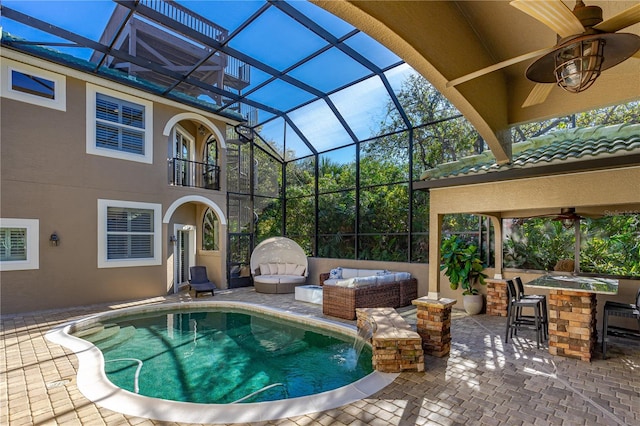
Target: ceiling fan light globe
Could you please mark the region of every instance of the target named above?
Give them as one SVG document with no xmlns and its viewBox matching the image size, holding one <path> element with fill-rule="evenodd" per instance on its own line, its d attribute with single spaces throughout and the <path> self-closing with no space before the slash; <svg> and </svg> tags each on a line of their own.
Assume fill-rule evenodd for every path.
<svg viewBox="0 0 640 426">
<path fill-rule="evenodd" d="M 565 90 L 574 93 L 578 93 L 587 89 L 593 84 L 600 74 L 603 61 L 603 54 L 605 43 L 604 39 L 592 38 L 577 42 L 557 51 L 555 58 L 555 67 L 554 71 L 557 84 Z"/>
</svg>

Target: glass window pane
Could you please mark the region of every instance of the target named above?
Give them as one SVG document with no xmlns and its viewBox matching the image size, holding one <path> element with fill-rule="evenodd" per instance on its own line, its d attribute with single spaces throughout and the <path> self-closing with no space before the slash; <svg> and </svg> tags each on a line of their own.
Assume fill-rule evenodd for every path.
<svg viewBox="0 0 640 426">
<path fill-rule="evenodd" d="M 402 59 L 368 35 L 362 32 L 359 32 L 353 36 L 348 38 L 345 43 L 361 54 L 367 59 L 376 65 L 381 68 L 385 68 L 395 63 L 402 61 Z"/>
<path fill-rule="evenodd" d="M 348 259 L 355 259 L 355 235 L 347 235 L 337 234 L 335 235 L 327 235 L 319 236 L 318 241 L 318 257 L 325 258 Z"/>
<path fill-rule="evenodd" d="M 371 71 L 335 47 L 326 51 L 292 70 L 289 74 L 293 77 L 322 91 L 327 93 L 344 86 L 355 80 L 359 79 L 371 74 Z M 337 71 L 336 64 L 339 64 L 339 72 L 332 72 L 332 70 Z M 366 105 L 366 102 L 362 102 L 360 106 Z"/>
<path fill-rule="evenodd" d="M 301 197 L 303 198 L 288 199 L 286 203 L 287 214 L 286 217 L 286 234 L 290 236 L 303 237 L 308 241 L 312 241 L 315 234 L 315 197 Z M 311 246 L 307 247 L 311 250 Z"/>
<path fill-rule="evenodd" d="M 320 48 L 326 45 L 326 42 L 305 27 L 274 7 L 271 7 L 229 42 L 230 46 L 266 64 L 279 70 L 284 70 Z M 279 31 L 274 31 L 275 27 Z"/>
<path fill-rule="evenodd" d="M 285 128 L 286 132 L 285 137 L 286 142 L 285 145 L 285 160 L 287 161 L 298 158 L 307 156 L 313 154 L 313 152 L 291 126 L 287 124 Z"/>
<path fill-rule="evenodd" d="M 289 116 L 293 122 L 300 130 L 311 144 L 320 152 L 331 148 L 348 144 L 354 142 L 340 122 L 324 100 L 320 99 L 307 105 L 290 112 Z"/>
<path fill-rule="evenodd" d="M 280 199 L 263 197 L 255 197 L 254 206 L 256 213 L 256 221 L 255 225 L 256 239 L 258 241 L 262 241 L 267 238 L 274 236 L 278 236 L 282 235 L 282 203 Z"/>
<path fill-rule="evenodd" d="M 355 188 L 356 182 L 355 145 L 335 150 L 319 155 L 319 161 L 318 184 L 320 193 L 340 190 L 345 189 Z"/>
<path fill-rule="evenodd" d="M 11 89 L 17 91 L 37 96 L 48 99 L 55 99 L 55 82 L 38 76 L 26 74 L 12 69 L 11 83 L 12 83 Z"/>
<path fill-rule="evenodd" d="M 318 198 L 319 234 L 350 233 L 355 232 L 355 191 L 346 191 L 337 193 L 321 194 Z"/>
<path fill-rule="evenodd" d="M 287 163 L 286 170 L 286 177 L 287 181 L 286 190 L 286 197 L 289 199 L 300 196 L 313 195 L 315 192 L 315 157 L 308 157 L 303 159 L 298 160 Z"/>
<path fill-rule="evenodd" d="M 387 90 L 379 77 L 375 76 L 361 82 L 348 87 L 330 96 L 336 107 L 360 141 L 380 134 L 381 129 L 389 129 L 391 120 L 399 115 L 391 99 Z"/>
<path fill-rule="evenodd" d="M 283 111 L 289 110 L 303 103 L 311 100 L 314 96 L 310 93 L 284 81 L 276 79 L 252 93 L 248 94 L 247 98 L 254 101 L 258 102 Z"/>
<path fill-rule="evenodd" d="M 414 178 L 418 179 L 423 172 L 444 163 L 451 162 L 470 155 L 481 153 L 485 148 L 483 140 L 471 125 L 463 117 L 444 121 L 431 125 L 414 129 L 414 155 L 413 159 L 414 169 Z"/>
<path fill-rule="evenodd" d="M 408 207 L 409 203 L 408 188 L 406 184 L 382 186 L 360 191 L 360 232 L 367 233 L 408 232 Z"/>
<path fill-rule="evenodd" d="M 279 197 L 281 192 L 282 174 L 282 163 L 281 163 L 260 149 L 254 149 L 255 177 L 255 194 L 275 197 Z"/>
<path fill-rule="evenodd" d="M 215 250 L 219 250 L 219 237 L 220 233 L 219 228 L 219 222 L 216 214 L 208 207 L 203 217 L 202 234 L 202 249 L 211 251 Z"/>
<path fill-rule="evenodd" d="M 559 259 L 574 259 L 575 233 L 573 228 L 564 228 L 562 222 L 545 218 L 533 218 L 529 219 L 506 219 L 502 220 L 503 228 L 503 259 L 505 268 L 512 268 L 538 270 L 553 270 Z"/>
<path fill-rule="evenodd" d="M 584 218 L 580 220 L 581 226 L 580 272 L 638 277 L 640 276 L 640 213 L 630 213 L 623 215 L 610 215 L 596 219 Z"/>
<path fill-rule="evenodd" d="M 402 235 L 395 235 L 367 235 L 359 237 L 359 246 L 358 259 L 363 260 L 393 261 L 400 262 L 406 262 L 408 259 L 408 237 L 406 234 Z"/>
<path fill-rule="evenodd" d="M 27 260 L 27 228 L 0 228 L 0 261 L 23 261 Z"/>
<path fill-rule="evenodd" d="M 360 158 L 360 186 L 363 187 L 374 185 L 409 181 L 409 162 L 408 133 L 404 132 L 360 144 L 361 151 Z"/>
</svg>

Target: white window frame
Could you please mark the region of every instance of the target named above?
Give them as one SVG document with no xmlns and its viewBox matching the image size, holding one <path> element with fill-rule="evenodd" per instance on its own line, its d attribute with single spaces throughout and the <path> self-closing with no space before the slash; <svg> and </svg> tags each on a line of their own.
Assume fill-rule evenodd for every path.
<svg viewBox="0 0 640 426">
<path fill-rule="evenodd" d="M 146 266 L 156 266 L 162 264 L 162 226 L 161 205 L 153 203 L 136 202 L 116 200 L 98 199 L 98 256 L 97 263 L 99 268 L 131 267 Z M 153 239 L 154 255 L 152 258 L 140 259 L 125 259 L 109 260 L 107 257 L 107 211 L 109 207 L 113 207 L 139 209 L 153 210 L 154 214 L 154 224 Z"/>
<path fill-rule="evenodd" d="M 87 83 L 86 88 L 86 152 L 89 154 L 149 164 L 153 164 L 153 103 L 146 100 L 128 95 L 124 93 Z M 145 109 L 144 129 L 136 129 L 144 131 L 144 155 L 129 153 L 111 149 L 97 147 L 96 142 L 96 101 L 98 93 L 118 99 L 142 105 Z"/>
<path fill-rule="evenodd" d="M 39 269 L 39 219 L 32 219 L 2 218 L 0 221 L 0 228 L 26 228 L 27 247 L 26 260 L 10 261 L 0 261 L 0 271 L 32 270 Z"/>
<path fill-rule="evenodd" d="M 61 111 L 66 111 L 66 76 L 17 62 L 3 57 L 1 62 L 0 73 L 0 96 L 6 98 Z M 33 76 L 52 81 L 55 85 L 54 92 L 54 98 L 52 99 L 13 89 L 13 71 Z"/>
</svg>

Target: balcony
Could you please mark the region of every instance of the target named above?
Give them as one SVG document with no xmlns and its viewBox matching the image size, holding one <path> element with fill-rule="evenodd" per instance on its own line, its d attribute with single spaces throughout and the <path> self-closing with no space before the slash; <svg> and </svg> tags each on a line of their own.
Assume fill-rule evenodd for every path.
<svg viewBox="0 0 640 426">
<path fill-rule="evenodd" d="M 203 188 L 213 190 L 220 190 L 220 166 L 175 158 L 168 160 L 168 169 L 169 181 L 170 185 Z"/>
</svg>

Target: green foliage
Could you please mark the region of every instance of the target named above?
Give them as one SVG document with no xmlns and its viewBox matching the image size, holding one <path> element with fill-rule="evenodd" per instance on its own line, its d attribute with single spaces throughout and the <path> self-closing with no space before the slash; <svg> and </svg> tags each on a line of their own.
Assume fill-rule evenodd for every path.
<svg viewBox="0 0 640 426">
<path fill-rule="evenodd" d="M 455 290 L 460 286 L 463 290 L 463 295 L 470 295 L 479 294 L 479 290 L 475 287 L 478 283 L 482 285 L 486 284 L 485 279 L 487 275 L 483 273 L 484 267 L 481 260 L 478 255 L 478 247 L 472 244 L 468 245 L 461 240 L 455 235 L 453 235 L 443 241 L 441 249 L 441 259 L 442 263 L 440 269 L 445 271 L 445 275 L 449 278 L 451 288 Z"/>
<path fill-rule="evenodd" d="M 636 214 L 612 215 L 597 219 L 580 219 L 580 263 L 579 268 L 580 272 L 622 276 L 640 276 L 640 215 Z M 534 218 L 525 220 L 516 220 L 511 223 L 505 223 L 504 266 L 508 268 L 539 270 L 551 270 L 560 259 L 574 259 L 575 243 L 575 228 L 565 229 L 559 221 L 543 218 Z"/>
<path fill-rule="evenodd" d="M 583 112 L 570 116 L 561 117 L 517 126 L 513 127 L 512 132 L 513 142 L 519 142 L 548 133 L 550 131 L 557 129 L 564 129 L 578 127 L 590 127 L 600 125 L 608 125 L 626 123 L 640 123 L 640 101 L 634 101 L 626 104 L 622 104 L 604 108 L 591 110 Z"/>
<path fill-rule="evenodd" d="M 582 240 L 580 258 L 580 271 L 623 276 L 640 276 L 640 215 L 636 214 L 629 215 L 620 215 L 608 216 L 598 219 L 587 219 L 581 221 L 581 232 Z"/>
<path fill-rule="evenodd" d="M 504 251 L 504 266 L 510 268 L 541 270 L 552 270 L 559 259 L 574 259 L 575 234 L 573 228 L 565 229 L 560 221 L 552 220 L 545 218 L 533 218 L 524 220 L 514 220 L 510 225 L 510 231 L 505 232 Z"/>
</svg>

